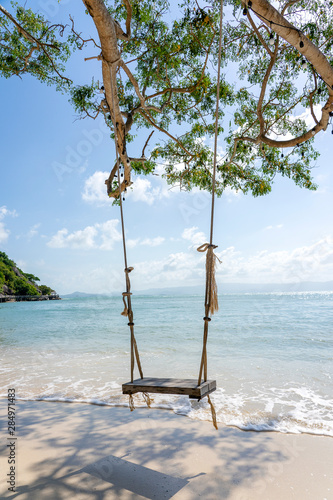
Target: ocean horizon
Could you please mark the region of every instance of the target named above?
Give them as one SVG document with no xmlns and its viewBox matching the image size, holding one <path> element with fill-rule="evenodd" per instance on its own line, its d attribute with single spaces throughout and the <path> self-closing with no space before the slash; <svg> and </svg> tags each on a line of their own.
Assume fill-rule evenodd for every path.
<svg viewBox="0 0 333 500">
<path fill-rule="evenodd" d="M 290 292 L 223 293 L 219 295 L 220 308 L 209 324 L 208 353 L 208 378 L 217 380 L 217 389 L 211 396 L 216 409 L 218 422 L 246 430 L 318 434 L 333 437 L 333 291 Z M 18 399 L 27 400 L 69 401 L 128 407 L 128 397 L 121 394 L 121 384 L 130 380 L 130 338 L 126 319 L 120 314 L 123 309 L 122 296 L 95 296 L 68 297 L 60 301 L 0 303 L 0 324 L 1 366 L 0 397 L 5 398 L 9 387 L 15 388 Z M 135 331 L 145 377 L 164 377 L 197 378 L 201 354 L 204 310 L 202 294 L 182 295 L 161 295 L 139 294 L 133 296 Z M 184 396 L 154 395 L 152 406 L 172 411 L 193 419 L 210 420 L 210 410 L 206 398 L 198 402 Z M 138 407 L 146 405 L 141 395 L 136 395 L 134 404 Z"/>
<path fill-rule="evenodd" d="M 300 292 L 333 292 L 333 280 L 328 281 L 301 281 L 286 283 L 247 283 L 227 282 L 219 283 L 219 290 L 222 290 L 222 293 L 259 293 L 282 292 L 291 292 L 295 293 Z M 135 294 L 142 295 L 194 295 L 203 293 L 203 282 L 199 285 L 191 286 L 180 286 L 159 288 L 139 289 L 135 291 Z M 70 293 L 60 293 L 59 295 L 65 298 L 100 296 L 117 296 L 122 292 L 116 291 L 103 293 L 75 291 Z"/>
</svg>

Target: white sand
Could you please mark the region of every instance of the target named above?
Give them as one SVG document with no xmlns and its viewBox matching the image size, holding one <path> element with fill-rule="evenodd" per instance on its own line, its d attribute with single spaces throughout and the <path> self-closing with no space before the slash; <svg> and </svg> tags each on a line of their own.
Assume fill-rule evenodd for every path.
<svg viewBox="0 0 333 500">
<path fill-rule="evenodd" d="M 96 500 L 119 499 L 165 499 L 290 500 L 333 500 L 333 439 L 328 437 L 260 432 L 246 432 L 230 427 L 222 427 L 216 432 L 211 423 L 194 421 L 165 410 L 136 409 L 133 413 L 126 408 L 101 407 L 92 405 L 37 402 L 17 402 L 16 478 L 16 494 L 7 490 L 6 475 L 9 471 L 6 422 L 7 402 L 1 399 L 0 404 L 1 440 L 0 497 L 27 500 L 91 499 Z"/>
</svg>

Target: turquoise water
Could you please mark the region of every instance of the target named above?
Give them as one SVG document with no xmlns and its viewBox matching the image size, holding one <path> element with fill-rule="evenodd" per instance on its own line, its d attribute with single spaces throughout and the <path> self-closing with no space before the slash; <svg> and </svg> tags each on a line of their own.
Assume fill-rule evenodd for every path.
<svg viewBox="0 0 333 500">
<path fill-rule="evenodd" d="M 209 377 L 217 380 L 218 390 L 211 396 L 217 411 L 218 421 L 244 429 L 300 432 L 333 435 L 333 293 L 296 293 L 236 294 L 220 294 L 220 309 L 210 323 L 208 352 L 209 360 Z M 129 399 L 121 394 L 121 384 L 129 380 L 129 333 L 126 319 L 119 314 L 123 310 L 121 297 L 94 297 L 45 302 L 0 304 L 0 397 L 6 397 L 8 387 L 15 387 L 17 396 L 24 399 L 42 399 L 82 401 L 127 406 Z M 197 378 L 201 353 L 203 325 L 203 298 L 198 296 L 133 296 L 136 335 L 145 376 L 191 378 Z M 154 406 L 166 408 L 195 419 L 210 420 L 210 412 L 206 400 L 196 402 L 180 396 L 154 395 Z M 139 394 L 135 399 L 137 407 L 145 404 Z"/>
</svg>

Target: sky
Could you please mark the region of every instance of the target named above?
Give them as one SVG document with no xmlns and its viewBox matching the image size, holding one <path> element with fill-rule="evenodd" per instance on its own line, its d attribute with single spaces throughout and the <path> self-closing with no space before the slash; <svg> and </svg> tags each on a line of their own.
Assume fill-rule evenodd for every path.
<svg viewBox="0 0 333 500">
<path fill-rule="evenodd" d="M 0 79 L 1 104 L 0 123 L 1 130 L 0 179 L 0 249 L 16 262 L 23 271 L 37 275 L 43 284 L 47 284 L 61 294 L 77 291 L 95 293 L 112 293 L 124 290 L 124 267 L 119 209 L 107 197 L 104 182 L 114 162 L 115 156 L 114 145 L 102 120 L 78 120 L 66 96 L 26 76 L 22 78 Z M 215 251 L 223 263 L 218 265 L 217 278 L 220 292 L 224 283 L 299 283 L 303 281 L 333 281 L 333 230 L 332 226 L 333 198 L 332 155 L 333 138 L 330 125 L 326 132 L 316 135 L 315 144 L 320 154 L 313 171 L 318 190 L 313 192 L 300 189 L 289 179 L 277 178 L 269 195 L 258 198 L 228 191 L 215 203 L 214 243 L 219 246 Z M 133 290 L 199 285 L 204 283 L 204 255 L 198 252 L 197 247 L 208 241 L 210 218 L 210 195 L 197 190 L 189 193 L 170 188 L 161 177 L 162 167 L 151 177 L 138 176 L 134 180 L 133 191 L 126 196 L 124 208 L 129 265 L 135 268 L 131 275 Z M 68 21 L 68 12 L 72 13 L 79 29 L 90 36 L 95 33 L 92 21 L 78 1 L 39 0 L 32 3 L 53 22 Z M 83 61 L 84 57 L 98 55 L 92 45 L 85 53 L 76 52 L 69 72 L 77 83 L 89 82 L 92 75 L 100 79 L 100 67 L 97 61 Z M 139 133 L 135 142 L 129 145 L 130 156 L 140 154 L 146 137 Z M 2 4 L 9 9 L 9 1 Z"/>
</svg>

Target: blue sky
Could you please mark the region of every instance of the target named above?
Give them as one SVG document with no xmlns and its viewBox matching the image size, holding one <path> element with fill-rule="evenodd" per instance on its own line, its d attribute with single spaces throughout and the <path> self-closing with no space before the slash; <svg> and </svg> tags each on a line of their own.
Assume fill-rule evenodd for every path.
<svg viewBox="0 0 333 500">
<path fill-rule="evenodd" d="M 69 293 L 77 290 L 96 293 L 121 291 L 124 286 L 122 249 L 118 208 L 112 206 L 105 192 L 104 180 L 114 161 L 114 145 L 102 120 L 78 120 L 66 97 L 28 77 L 5 80 L 0 78 L 1 109 L 0 249 L 8 254 L 24 271 L 35 274 L 60 293 Z M 214 241 L 218 246 L 217 252 L 223 262 L 218 269 L 219 290 L 223 292 L 223 283 L 282 283 L 333 280 L 333 234 L 332 225 L 333 199 L 332 156 L 333 136 L 330 128 L 316 137 L 316 146 L 321 153 L 314 170 L 314 177 L 319 187 L 317 192 L 302 190 L 286 179 L 277 178 L 270 195 L 258 199 L 227 191 L 216 203 Z M 129 264 L 136 269 L 132 274 L 133 290 L 202 284 L 204 279 L 204 257 L 196 251 L 197 246 L 207 241 L 209 233 L 210 196 L 200 191 L 189 193 L 169 188 L 160 176 L 139 177 L 135 179 L 133 192 L 129 193 L 124 204 Z M 32 2 L 53 21 L 67 21 L 69 12 L 74 13 L 78 28 L 91 36 L 95 33 L 92 21 L 84 13 L 80 3 L 73 0 Z M 89 81 L 91 76 L 100 77 L 99 63 L 92 61 L 83 63 L 83 57 L 98 54 L 91 46 L 86 53 L 76 53 L 70 71 L 77 82 Z M 145 137 L 139 134 L 136 142 L 130 144 L 130 156 L 141 152 Z M 2 3 L 9 9 L 9 2 Z"/>
</svg>

